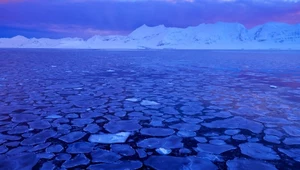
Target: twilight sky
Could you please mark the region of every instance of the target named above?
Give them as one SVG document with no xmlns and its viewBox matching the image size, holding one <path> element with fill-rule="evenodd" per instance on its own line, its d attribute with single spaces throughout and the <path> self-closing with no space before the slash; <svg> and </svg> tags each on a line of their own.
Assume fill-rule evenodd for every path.
<svg viewBox="0 0 300 170">
<path fill-rule="evenodd" d="M 150 26 L 154 26 L 162 24 L 168 27 L 180 27 L 195 26 L 201 23 L 212 23 L 220 21 L 225 22 L 239 22 L 250 28 L 256 25 L 268 22 L 273 22 L 300 23 L 300 0 L 0 0 L 0 37 L 11 37 L 17 35 L 23 35 L 27 37 L 41 37 L 58 38 L 70 36 L 71 37 L 77 37 L 88 38 L 96 34 L 103 35 L 118 34 L 125 35 L 143 24 Z"/>
</svg>

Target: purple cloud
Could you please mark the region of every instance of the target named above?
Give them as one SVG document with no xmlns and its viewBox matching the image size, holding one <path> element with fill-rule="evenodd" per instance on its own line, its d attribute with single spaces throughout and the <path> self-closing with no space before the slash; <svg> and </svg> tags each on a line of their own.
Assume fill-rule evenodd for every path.
<svg viewBox="0 0 300 170">
<path fill-rule="evenodd" d="M 47 32 L 54 33 L 58 36 L 69 36 L 88 37 L 94 34 L 126 34 L 138 27 L 144 24 L 151 26 L 163 24 L 172 27 L 182 27 L 195 26 L 201 23 L 212 23 L 220 21 L 225 22 L 238 22 L 250 27 L 268 22 L 273 22 L 300 23 L 300 0 L 204 0 L 109 0 L 68 0 L 60 1 L 46 0 L 42 1 L 34 0 L 15 0 L 11 1 L 5 0 L 0 0 L 0 20 L 0 36 L 13 36 L 13 34 L 18 34 L 18 31 L 8 33 L 1 30 L 1 28 L 14 28 L 14 30 L 26 29 L 45 33 L 44 37 L 47 37 Z"/>
</svg>

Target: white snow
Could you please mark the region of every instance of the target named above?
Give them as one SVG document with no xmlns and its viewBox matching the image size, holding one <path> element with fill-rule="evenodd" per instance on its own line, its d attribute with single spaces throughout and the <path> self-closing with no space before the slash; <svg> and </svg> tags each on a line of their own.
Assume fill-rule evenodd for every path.
<svg viewBox="0 0 300 170">
<path fill-rule="evenodd" d="M 214 24 L 201 24 L 194 27 L 180 28 L 166 27 L 162 25 L 151 27 L 144 25 L 138 28 L 128 35 L 126 36 L 113 35 L 109 36 L 104 36 L 96 35 L 86 40 L 79 38 L 64 38 L 60 39 L 36 38 L 28 38 L 21 36 L 17 36 L 10 38 L 0 38 L 0 48 L 65 48 L 88 49 L 300 49 L 300 24 L 296 24 L 292 25 L 283 23 L 268 23 L 249 29 L 245 28 L 242 24 L 236 23 L 227 23 L 219 22 Z"/>
</svg>

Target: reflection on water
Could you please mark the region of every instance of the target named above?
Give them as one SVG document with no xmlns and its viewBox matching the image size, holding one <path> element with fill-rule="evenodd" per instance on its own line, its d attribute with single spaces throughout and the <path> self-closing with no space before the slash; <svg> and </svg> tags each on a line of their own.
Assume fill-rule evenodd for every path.
<svg viewBox="0 0 300 170">
<path fill-rule="evenodd" d="M 116 169 L 134 169 L 143 168 L 166 169 L 180 169 L 184 168 L 197 169 L 242 169 L 293 169 L 300 164 L 300 106 L 300 51 L 149 51 L 107 51 L 85 50 L 0 50 L 0 166 L 9 169 L 25 169 L 38 168 L 51 169 L 56 166 L 65 168 Z"/>
</svg>

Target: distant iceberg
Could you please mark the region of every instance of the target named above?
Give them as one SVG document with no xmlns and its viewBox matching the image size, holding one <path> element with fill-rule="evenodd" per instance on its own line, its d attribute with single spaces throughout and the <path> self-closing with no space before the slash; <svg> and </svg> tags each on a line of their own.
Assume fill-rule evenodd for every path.
<svg viewBox="0 0 300 170">
<path fill-rule="evenodd" d="M 247 29 L 244 25 L 237 23 L 229 23 L 220 22 L 213 24 L 203 24 L 193 27 L 182 28 L 166 27 L 162 25 L 151 27 L 143 25 L 135 30 L 127 36 L 114 35 L 108 36 L 104 36 L 96 35 L 86 40 L 79 38 L 64 38 L 60 39 L 36 38 L 28 38 L 21 36 L 16 36 L 12 38 L 0 38 L 0 48 L 48 48 L 93 49 L 279 49 L 284 50 L 293 49 L 295 50 L 300 49 L 300 24 L 293 25 L 282 23 L 268 23 L 257 26 L 251 29 Z"/>
</svg>

